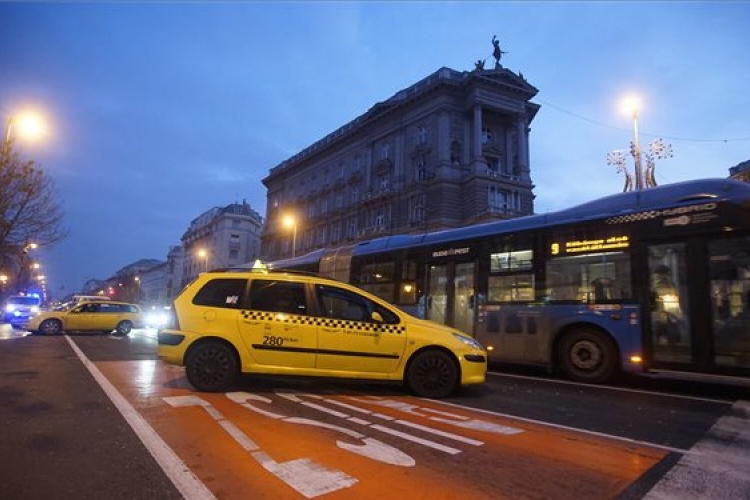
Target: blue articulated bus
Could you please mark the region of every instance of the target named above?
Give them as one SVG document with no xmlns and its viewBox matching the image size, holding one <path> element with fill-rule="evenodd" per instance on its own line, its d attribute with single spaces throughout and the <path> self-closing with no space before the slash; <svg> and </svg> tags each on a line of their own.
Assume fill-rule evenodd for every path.
<svg viewBox="0 0 750 500">
<path fill-rule="evenodd" d="M 268 267 L 312 271 L 357 285 L 415 315 L 453 326 L 473 335 L 487 347 L 490 362 L 539 365 L 575 380 L 601 384 L 621 372 L 678 372 L 682 374 L 750 379 L 750 184 L 727 179 L 708 179 L 683 182 L 608 196 L 561 211 L 432 232 L 389 236 L 273 262 Z"/>
</svg>

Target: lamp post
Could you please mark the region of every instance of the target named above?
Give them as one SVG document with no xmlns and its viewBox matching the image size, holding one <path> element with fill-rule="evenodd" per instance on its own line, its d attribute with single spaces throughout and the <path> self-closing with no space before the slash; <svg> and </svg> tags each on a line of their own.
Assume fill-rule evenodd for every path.
<svg viewBox="0 0 750 500">
<path fill-rule="evenodd" d="M 135 276 L 134 280 L 136 284 L 136 303 L 140 303 L 140 293 L 141 285 L 140 278 L 139 276 Z"/>
<path fill-rule="evenodd" d="M 638 121 L 637 116 L 640 105 L 640 100 L 636 97 L 631 95 L 626 97 L 622 102 L 623 110 L 632 115 L 633 125 L 633 136 L 634 138 L 631 144 L 631 155 L 633 156 L 635 165 L 635 189 L 640 191 L 643 187 L 643 181 L 642 158 L 639 140 Z"/>
<path fill-rule="evenodd" d="M 297 225 L 296 218 L 292 215 L 287 215 L 283 217 L 283 225 L 288 229 L 292 229 L 293 234 L 292 243 L 292 257 L 296 257 L 296 239 Z"/>
<path fill-rule="evenodd" d="M 633 125 L 633 137 L 630 148 L 630 153 L 634 160 L 634 176 L 629 173 L 625 165 L 625 157 L 622 151 L 613 151 L 608 154 L 608 164 L 616 166 L 618 172 L 623 172 L 626 177 L 624 191 L 631 191 L 633 187 L 633 177 L 636 191 L 648 187 L 653 187 L 657 186 L 655 175 L 655 165 L 654 158 L 664 159 L 672 156 L 672 150 L 671 145 L 665 143 L 660 139 L 651 142 L 646 157 L 646 168 L 644 173 L 638 125 L 638 111 L 640 107 L 640 99 L 630 94 L 621 101 L 621 109 L 632 117 Z"/>
</svg>

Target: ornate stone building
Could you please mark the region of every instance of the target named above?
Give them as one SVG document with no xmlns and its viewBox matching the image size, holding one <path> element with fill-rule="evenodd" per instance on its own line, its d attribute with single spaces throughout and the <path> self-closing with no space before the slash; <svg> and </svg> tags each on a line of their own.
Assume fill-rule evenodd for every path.
<svg viewBox="0 0 750 500">
<path fill-rule="evenodd" d="M 262 237 L 262 255 L 269 260 L 300 255 L 319 248 L 343 245 L 383 235 L 421 232 L 531 214 L 535 211 L 529 154 L 529 126 L 540 106 L 529 101 L 538 93 L 523 77 L 497 64 L 488 71 L 478 62 L 475 71 L 461 72 L 444 67 L 386 100 L 376 104 L 365 113 L 272 169 L 263 182 L 268 191 L 266 223 Z M 293 217 L 294 223 L 285 227 L 283 217 Z"/>
<path fill-rule="evenodd" d="M 263 218 L 244 201 L 240 203 L 235 203 L 222 207 L 214 207 L 194 219 L 182 237 L 182 268 L 179 272 L 183 286 L 196 277 L 199 273 L 212 269 L 237 266 L 253 260 L 260 256 L 260 240 Z"/>
</svg>

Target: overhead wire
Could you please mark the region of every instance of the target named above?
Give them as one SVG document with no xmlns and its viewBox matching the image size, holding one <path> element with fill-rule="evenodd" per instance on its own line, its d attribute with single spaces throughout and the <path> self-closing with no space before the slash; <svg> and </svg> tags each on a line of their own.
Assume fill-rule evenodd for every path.
<svg viewBox="0 0 750 500">
<path fill-rule="evenodd" d="M 720 139 L 702 138 L 690 138 L 670 136 L 643 131 L 638 132 L 645 136 L 658 137 L 675 141 L 690 142 L 700 142 L 723 143 L 750 141 L 750 137 L 741 137 Z M 535 98 L 535 100 L 556 110 L 592 124 L 607 128 L 626 132 L 631 130 L 628 128 L 620 127 L 594 120 L 568 110 L 539 98 Z"/>
</svg>

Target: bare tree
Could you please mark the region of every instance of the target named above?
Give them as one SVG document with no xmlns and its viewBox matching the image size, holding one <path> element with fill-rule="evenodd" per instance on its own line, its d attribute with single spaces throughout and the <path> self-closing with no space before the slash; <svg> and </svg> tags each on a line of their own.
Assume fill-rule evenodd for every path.
<svg viewBox="0 0 750 500">
<path fill-rule="evenodd" d="M 34 243 L 41 246 L 48 246 L 61 240 L 68 234 L 62 225 L 63 213 L 54 180 L 49 176 L 32 160 L 23 160 L 14 148 L 12 139 L 8 139 L 3 145 L 0 155 L 0 269 L 15 272 L 20 276 L 23 270 L 24 256 L 29 244 Z"/>
</svg>

